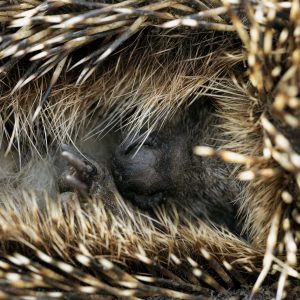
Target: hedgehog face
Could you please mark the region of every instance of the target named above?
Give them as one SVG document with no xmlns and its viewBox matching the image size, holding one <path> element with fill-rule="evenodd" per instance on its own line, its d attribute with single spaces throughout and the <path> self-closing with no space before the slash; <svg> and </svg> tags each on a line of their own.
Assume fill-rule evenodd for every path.
<svg viewBox="0 0 300 300">
<path fill-rule="evenodd" d="M 192 219 L 209 220 L 216 224 L 224 225 L 233 232 L 238 232 L 236 225 L 236 215 L 233 203 L 240 192 L 240 187 L 230 176 L 232 169 L 216 157 L 209 157 L 205 158 L 194 155 L 192 150 L 197 144 L 204 145 L 219 146 L 220 134 L 216 125 L 217 121 L 211 106 L 200 106 L 198 112 L 194 109 L 189 111 L 158 131 L 151 133 L 144 142 L 142 136 L 137 138 L 129 138 L 116 147 L 112 159 L 111 170 L 114 181 L 121 195 L 139 208 L 149 212 L 158 204 L 175 205 L 182 216 Z"/>
<path fill-rule="evenodd" d="M 167 208 L 175 207 L 183 218 L 191 220 L 208 220 L 216 224 L 224 225 L 234 232 L 238 232 L 236 225 L 236 213 L 233 203 L 240 192 L 240 186 L 230 175 L 232 169 L 216 157 L 201 157 L 194 155 L 192 150 L 195 145 L 203 145 L 219 147 L 222 136 L 217 126 L 218 122 L 213 106 L 209 102 L 189 109 L 176 116 L 165 126 L 151 133 L 145 138 L 145 133 L 133 138 L 128 136 L 121 144 L 113 144 L 111 150 L 113 154 L 111 160 L 102 162 L 103 154 L 100 148 L 105 144 L 103 140 L 94 144 L 98 154 L 92 159 L 87 159 L 88 155 L 83 155 L 75 151 L 64 149 L 62 154 L 70 166 L 62 175 L 60 182 L 60 191 L 65 192 L 65 185 L 68 191 L 76 191 L 83 195 L 101 199 L 104 201 L 107 196 L 106 186 L 116 186 L 119 192 L 125 200 L 129 200 L 137 207 L 144 210 L 152 215 L 153 209 L 156 205 L 164 204 Z M 92 151 L 92 145 L 87 143 L 86 148 Z"/>
<path fill-rule="evenodd" d="M 120 192 L 123 196 L 131 201 L 140 208 L 145 209 L 164 202 L 169 197 L 175 195 L 177 187 L 176 183 L 181 172 L 182 166 L 187 164 L 188 158 L 188 152 L 187 145 L 182 135 L 178 134 L 175 141 L 169 137 L 171 130 L 165 129 L 161 132 L 152 132 L 142 144 L 140 138 L 134 139 L 129 139 L 117 147 L 112 160 L 112 169 L 115 182 Z"/>
</svg>

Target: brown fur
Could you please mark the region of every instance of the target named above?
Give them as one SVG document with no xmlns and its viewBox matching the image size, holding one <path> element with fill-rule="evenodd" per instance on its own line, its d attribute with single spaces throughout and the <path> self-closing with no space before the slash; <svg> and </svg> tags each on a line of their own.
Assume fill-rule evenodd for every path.
<svg viewBox="0 0 300 300">
<path fill-rule="evenodd" d="M 174 282 L 179 282 L 186 293 L 190 293 L 190 287 L 184 286 L 182 279 L 192 285 L 192 289 L 198 287 L 200 278 L 206 285 L 222 292 L 234 282 L 243 283 L 244 269 L 249 276 L 249 282 L 263 270 L 255 286 L 255 292 L 272 266 L 281 274 L 277 294 L 281 298 L 288 275 L 299 280 L 297 264 L 299 232 L 299 170 L 297 146 L 291 137 L 289 128 L 298 128 L 299 64 L 299 41 L 296 33 L 299 26 L 299 6 L 296 1 L 289 1 L 290 9 L 274 3 L 275 10 L 282 13 L 272 17 L 273 5 L 264 7 L 266 19 L 259 19 L 262 6 L 244 7 L 247 20 L 243 26 L 232 5 L 224 1 L 227 15 L 221 21 L 217 15 L 205 22 L 196 18 L 197 25 L 208 30 L 204 32 L 194 28 L 173 30 L 144 28 L 146 20 L 131 14 L 130 25 L 138 19 L 142 24 L 130 38 L 96 69 L 94 73 L 80 85 L 75 85 L 76 78 L 83 79 L 76 70 L 69 73 L 64 68 L 57 81 L 47 74 L 10 93 L 30 65 L 25 56 L 18 64 L 18 71 L 11 71 L 1 84 L 1 155 L 6 164 L 0 179 L 7 180 L 11 174 L 21 192 L 16 194 L 11 186 L 1 197 L 1 239 L 4 255 L 11 254 L 16 241 L 20 251 L 31 253 L 27 248 L 39 249 L 56 258 L 76 266 L 73 251 L 83 253 L 94 261 L 103 256 L 115 261 L 129 273 L 155 274 L 154 286 L 165 286 L 159 280 L 161 274 L 168 279 L 170 290 L 175 290 Z M 250 237 L 248 242 L 199 222 L 188 226 L 178 223 L 176 209 L 170 214 L 163 210 L 159 211 L 160 229 L 153 225 L 156 221 L 147 219 L 122 200 L 118 200 L 126 215 L 125 220 L 109 218 L 101 203 L 91 202 L 83 208 L 76 200 L 63 210 L 62 204 L 46 200 L 47 209 L 42 214 L 36 202 L 48 196 L 25 194 L 21 185 L 28 183 L 28 170 L 34 170 L 30 165 L 38 156 L 53 157 L 52 151 L 62 142 L 76 142 L 88 128 L 88 138 L 102 137 L 109 129 L 118 128 L 131 134 L 145 128 L 148 133 L 159 126 L 156 120 L 168 120 L 178 111 L 204 97 L 210 97 L 215 102 L 226 142 L 222 148 L 213 153 L 227 161 L 240 163 L 235 175 L 242 171 L 249 171 L 240 175 L 253 180 L 244 184 L 243 194 L 237 199 L 244 230 Z M 178 2 L 176 6 L 158 9 L 163 14 L 147 19 L 148 24 L 161 24 L 168 20 L 177 19 L 177 24 L 192 25 L 186 16 L 203 10 L 202 4 L 193 0 L 191 4 Z M 55 83 L 47 100 L 32 125 L 31 120 L 37 109 L 40 95 L 46 90 L 51 80 Z M 119 284 L 118 288 L 124 292 L 121 275 L 116 270 L 113 274 L 101 273 L 100 276 L 109 277 L 109 285 Z M 146 284 L 130 290 L 132 296 L 144 297 L 150 294 Z M 9 35 L 14 29 L 5 28 L 17 13 L 12 6 L 10 14 L 4 18 L 3 32 Z M 226 23 L 222 30 L 237 30 L 233 33 L 215 33 L 218 22 Z M 0 54 L 5 64 L 11 61 L 7 46 Z M 89 279 L 84 283 L 98 288 L 94 293 L 99 293 L 99 283 Z M 152 293 L 170 296 L 170 291 L 159 289 Z M 120 297 L 119 291 L 106 289 L 107 293 Z M 50 35 L 54 37 L 57 29 L 50 27 Z M 11 261 L 8 270 L 14 268 L 18 263 Z M 244 156 L 237 159 L 228 150 Z M 45 271 L 38 267 L 39 273 L 46 278 Z M 183 263 L 178 266 L 174 253 Z M 196 290 L 198 294 L 207 295 L 206 291 Z M 228 279 L 224 272 L 230 274 L 231 280 L 224 284 Z M 213 276 L 198 270 L 207 269 Z M 124 23 L 122 29 L 127 30 L 129 25 Z M 109 38 L 116 40 L 115 31 Z M 134 285 L 128 276 L 125 281 Z M 43 44 L 49 37 L 35 44 Z M 40 66 L 46 58 L 39 58 Z M 133 1 L 131 5 L 134 10 L 137 4 Z M 52 44 L 45 51 L 51 51 Z M 218 279 L 216 284 L 213 275 Z"/>
</svg>

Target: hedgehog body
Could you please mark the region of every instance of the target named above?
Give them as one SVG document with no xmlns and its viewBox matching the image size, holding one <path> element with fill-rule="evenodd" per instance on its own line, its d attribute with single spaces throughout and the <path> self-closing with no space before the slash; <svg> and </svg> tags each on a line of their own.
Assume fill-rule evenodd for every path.
<svg viewBox="0 0 300 300">
<path fill-rule="evenodd" d="M 190 299 L 210 295 L 208 287 L 222 293 L 228 288 L 251 285 L 257 278 L 254 293 L 269 273 L 279 277 L 276 299 L 283 299 L 288 277 L 299 279 L 297 262 L 299 234 L 299 156 L 296 136 L 299 125 L 299 32 L 300 9 L 297 1 L 278 2 L 262 1 L 258 3 L 195 1 L 161 1 L 155 2 L 132 0 L 117 2 L 58 0 L 42 2 L 33 0 L 0 5 L 6 11 L 0 17 L 3 22 L 0 48 L 1 74 L 8 74 L 1 84 L 1 167 L 0 178 L 2 207 L 0 213 L 2 254 L 0 275 L 5 284 L 4 297 L 38 296 L 79 298 L 86 294 L 102 297 L 139 298 L 160 296 Z M 186 156 L 178 150 L 188 145 L 191 156 L 204 168 L 195 173 L 192 165 L 186 170 L 168 170 L 161 158 L 168 155 L 181 166 L 188 165 Z M 233 216 L 239 219 L 246 240 L 206 221 L 203 215 L 231 227 L 228 221 Z M 83 195 L 86 191 L 94 198 L 83 203 L 69 194 L 66 201 L 50 201 L 63 191 L 75 188 Z M 175 199 L 175 208 L 159 205 L 151 216 L 135 208 L 135 204 L 147 210 L 155 203 L 165 202 L 165 198 Z M 71 165 L 67 182 L 59 181 L 67 163 L 60 158 L 62 143 L 73 145 L 63 155 Z M 183 222 L 180 218 L 184 204 L 195 217 Z M 194 205 L 193 194 L 198 194 L 203 191 L 196 206 L 183 202 L 185 197 Z M 165 135 L 170 149 L 158 150 Z M 207 101 L 212 102 L 213 112 L 204 109 Z M 142 173 L 141 161 L 145 163 L 149 172 Z M 117 190 L 134 204 L 123 200 Z M 203 116 L 192 114 L 204 110 Z M 79 155 L 74 144 L 86 157 Z M 130 157 L 125 157 L 124 149 L 128 150 Z M 225 214 L 216 214 L 216 207 Z M 174 193 L 165 190 L 170 185 Z M 192 185 L 186 190 L 186 181 Z M 188 174 L 184 180 L 181 173 Z"/>
<path fill-rule="evenodd" d="M 238 182 L 231 177 L 233 169 L 216 157 L 208 158 L 201 158 L 192 152 L 193 148 L 199 144 L 221 148 L 223 135 L 217 127 L 218 119 L 215 115 L 214 105 L 210 102 L 195 105 L 177 114 L 163 127 L 146 135 L 141 132 L 134 137 L 126 136 L 126 133 L 110 136 L 105 138 L 84 140 L 80 134 L 77 139 L 80 146 L 63 146 L 61 151 L 58 146 L 50 148 L 40 159 L 34 152 L 26 157 L 20 157 L 12 151 L 8 157 L 2 159 L 3 170 L 2 179 L 3 194 L 20 195 L 23 190 L 33 191 L 40 200 L 41 210 L 44 205 L 43 201 L 45 194 L 54 199 L 60 196 L 66 201 L 75 197 L 74 192 L 79 192 L 79 196 L 87 196 L 109 203 L 109 207 L 117 211 L 117 202 L 113 198 L 122 195 L 126 200 L 130 199 L 137 208 L 153 215 L 153 209 L 158 205 L 165 205 L 170 208 L 174 207 L 180 211 L 181 217 L 194 218 L 204 220 L 227 227 L 234 232 L 238 232 L 237 217 L 237 211 L 234 207 L 234 203 L 241 192 Z M 16 169 L 17 162 L 21 162 L 20 171 Z M 86 136 L 90 129 L 82 134 Z"/>
</svg>

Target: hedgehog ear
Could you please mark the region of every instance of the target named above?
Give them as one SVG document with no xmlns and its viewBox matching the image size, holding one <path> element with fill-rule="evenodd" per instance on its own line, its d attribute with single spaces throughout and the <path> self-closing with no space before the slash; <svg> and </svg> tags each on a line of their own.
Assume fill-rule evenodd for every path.
<svg viewBox="0 0 300 300">
<path fill-rule="evenodd" d="M 185 110 L 185 117 L 184 119 L 185 123 L 188 119 L 189 124 L 199 124 L 199 120 L 201 123 L 201 120 L 205 120 L 207 114 L 213 112 L 215 109 L 213 101 L 210 98 L 206 97 L 200 97 L 202 98 L 195 100 L 197 101 L 193 101 L 191 105 L 187 106 Z"/>
</svg>

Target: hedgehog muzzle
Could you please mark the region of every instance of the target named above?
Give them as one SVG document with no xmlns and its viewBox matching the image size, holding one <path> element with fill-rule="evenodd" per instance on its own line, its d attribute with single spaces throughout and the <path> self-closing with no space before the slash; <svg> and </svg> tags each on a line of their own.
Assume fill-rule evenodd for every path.
<svg viewBox="0 0 300 300">
<path fill-rule="evenodd" d="M 148 209 L 165 201 L 170 192 L 173 188 L 173 183 L 170 176 L 171 163 L 170 152 L 170 145 L 157 133 L 151 133 L 144 142 L 141 142 L 141 137 L 133 139 L 128 139 L 117 147 L 112 159 L 112 171 L 115 182 L 120 192 L 124 198 L 128 199 L 141 209 Z"/>
</svg>

